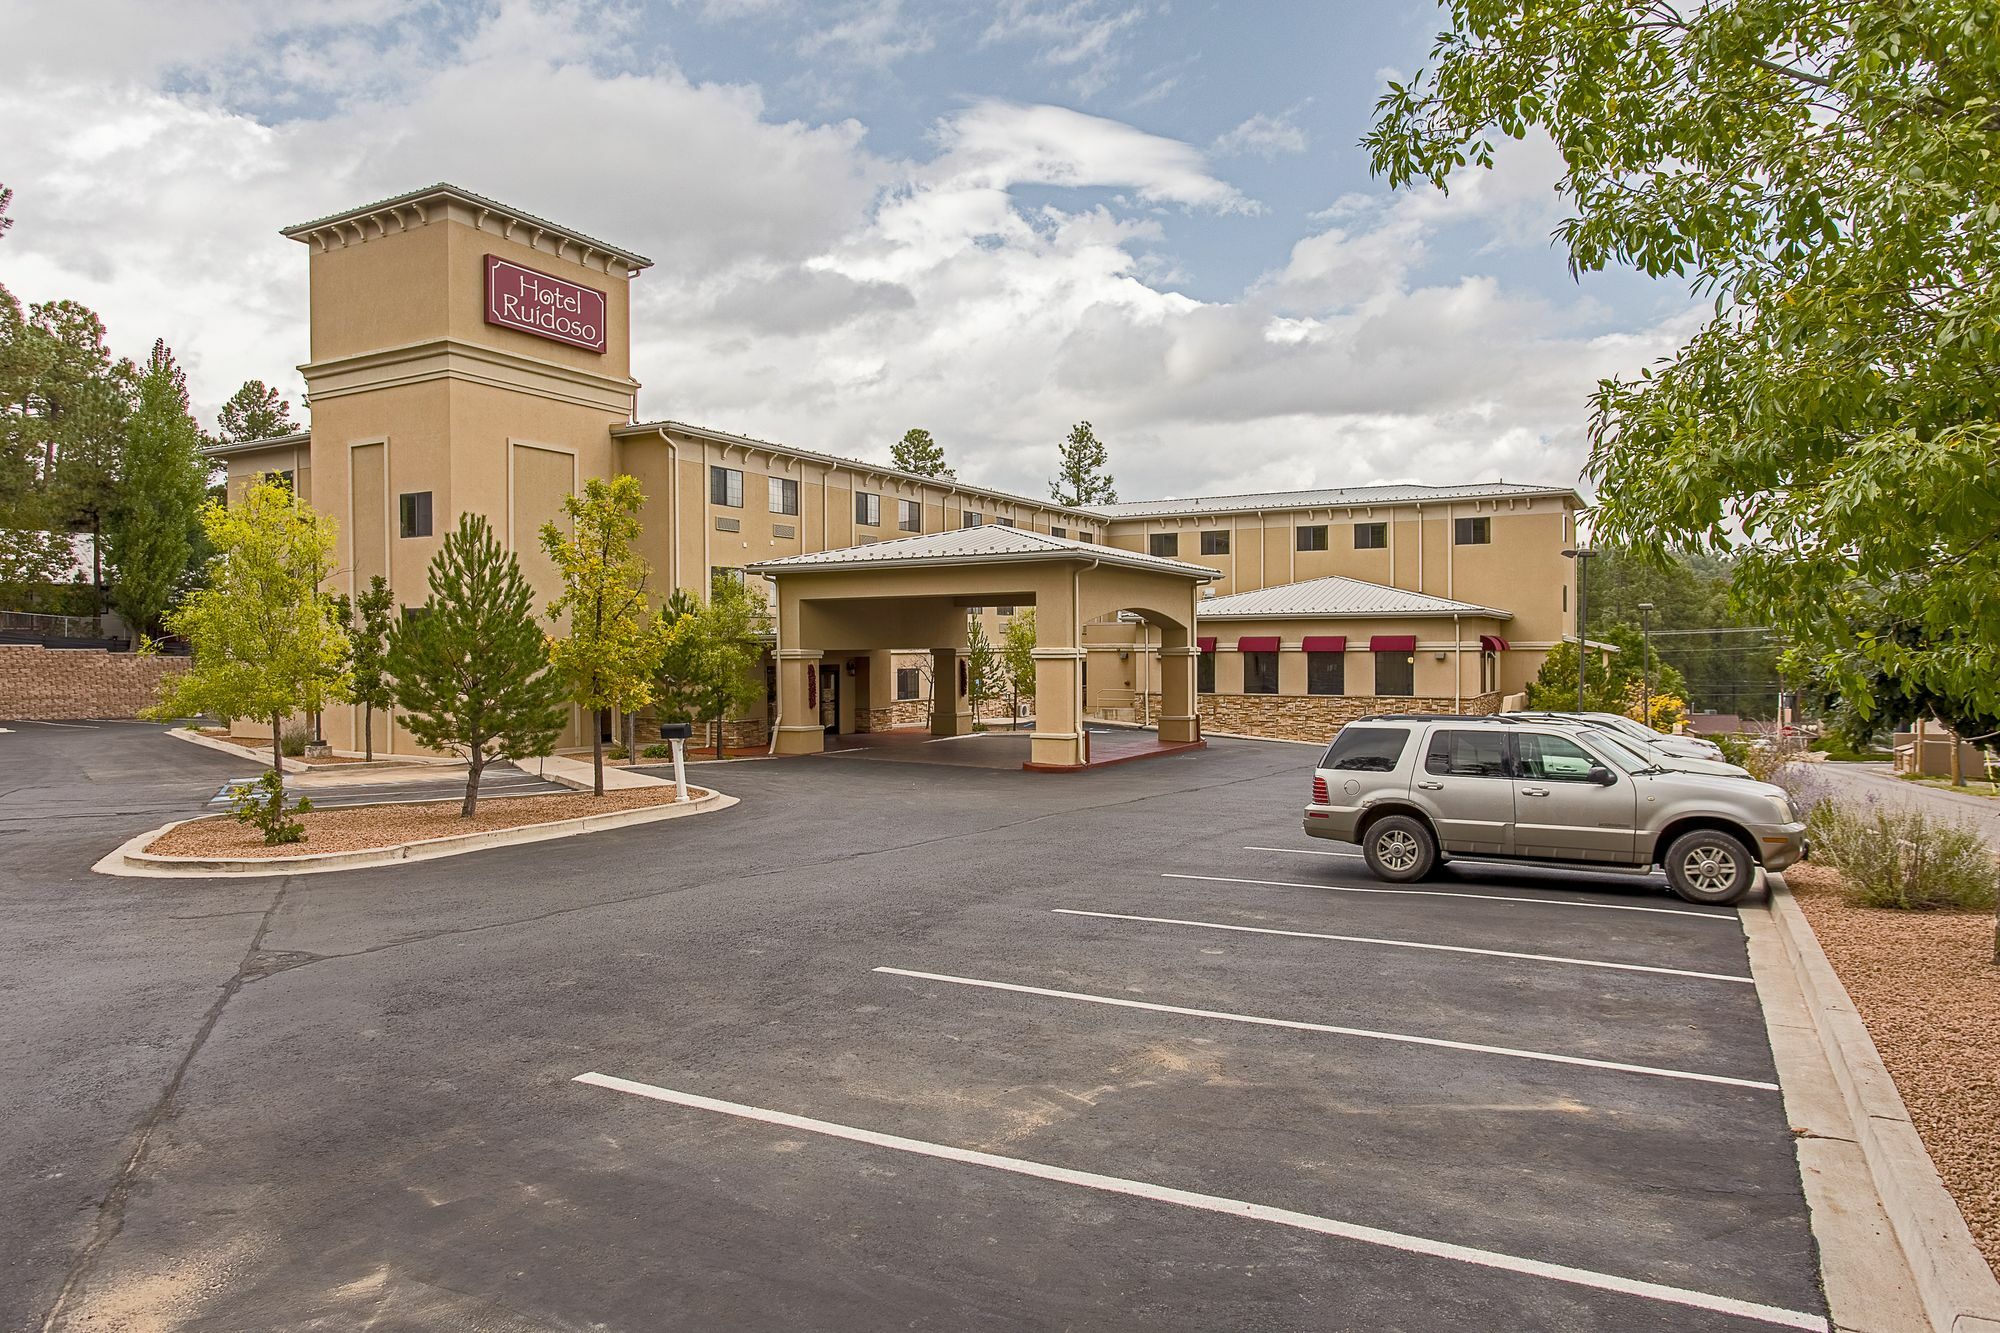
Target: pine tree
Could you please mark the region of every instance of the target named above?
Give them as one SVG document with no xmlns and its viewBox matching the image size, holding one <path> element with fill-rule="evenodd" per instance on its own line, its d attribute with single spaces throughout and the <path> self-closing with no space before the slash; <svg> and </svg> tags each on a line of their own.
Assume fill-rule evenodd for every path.
<svg viewBox="0 0 2000 1333">
<path fill-rule="evenodd" d="M 1051 495 L 1058 503 L 1070 506 L 1116 503 L 1116 494 L 1108 467 L 1108 452 L 1095 435 L 1090 421 L 1076 423 L 1059 449 L 1059 468 L 1057 478 L 1051 481 Z"/>
<path fill-rule="evenodd" d="M 897 469 L 917 475 L 936 478 L 955 478 L 955 470 L 945 465 L 943 449 L 924 428 L 910 428 L 892 448 L 891 465 Z"/>
<path fill-rule="evenodd" d="M 245 382 L 220 408 L 218 416 L 218 437 L 226 442 L 267 439 L 294 433 L 298 428 L 290 416 L 290 405 L 275 388 L 267 386 L 260 380 L 253 379 Z"/>
<path fill-rule="evenodd" d="M 351 603 L 344 595 L 338 599 L 340 621 L 348 630 L 351 642 L 349 664 L 351 681 L 346 701 L 361 705 L 364 711 L 364 758 L 373 761 L 372 718 L 374 711 L 387 708 L 394 702 L 394 690 L 386 665 L 388 642 L 394 626 L 394 596 L 384 576 L 374 575 L 365 591 Z"/>
<path fill-rule="evenodd" d="M 981 619 L 975 615 L 969 621 L 966 651 L 967 691 L 975 728 L 978 727 L 982 703 L 998 695 L 1006 686 L 1006 666 L 1001 652 L 986 633 Z"/>
<path fill-rule="evenodd" d="M 549 754 L 567 719 L 562 681 L 550 667 L 547 640 L 536 620 L 532 592 L 513 555 L 502 550 L 482 516 L 466 513 L 444 540 L 429 569 L 429 600 L 392 630 L 385 662 L 404 726 L 424 745 L 464 753 L 469 770 L 461 817 L 475 816 L 482 770 L 499 754 L 518 759 Z"/>
<path fill-rule="evenodd" d="M 115 574 L 112 601 L 137 634 L 150 634 L 158 627 L 190 565 L 195 548 L 193 537 L 206 494 L 208 470 L 198 451 L 204 438 L 189 412 L 185 378 L 163 341 L 158 341 L 140 379 L 138 406 L 126 426 L 118 502 L 107 516 L 107 548 Z"/>
</svg>

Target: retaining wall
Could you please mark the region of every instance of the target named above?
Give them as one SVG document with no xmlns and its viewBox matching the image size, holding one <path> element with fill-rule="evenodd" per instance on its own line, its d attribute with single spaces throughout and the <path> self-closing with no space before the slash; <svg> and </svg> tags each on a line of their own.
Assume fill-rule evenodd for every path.
<svg viewBox="0 0 2000 1333">
<path fill-rule="evenodd" d="M 187 657 L 149 656 L 89 649 L 54 649 L 38 646 L 0 644 L 0 718 L 48 720 L 130 719 L 159 701 L 163 681 L 187 669 L 191 661 Z"/>
</svg>

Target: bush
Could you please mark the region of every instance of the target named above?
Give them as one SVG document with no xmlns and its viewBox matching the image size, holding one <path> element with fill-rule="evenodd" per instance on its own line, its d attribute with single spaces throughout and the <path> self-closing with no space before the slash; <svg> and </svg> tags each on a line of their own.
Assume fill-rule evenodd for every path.
<svg viewBox="0 0 2000 1333">
<path fill-rule="evenodd" d="M 642 748 L 640 753 L 642 757 L 652 759 L 671 758 L 672 750 L 669 744 L 663 742 L 648 745 Z"/>
<path fill-rule="evenodd" d="M 603 756 L 607 761 L 615 761 L 624 760 L 627 756 L 627 751 L 623 745 L 609 745 L 604 747 Z"/>
<path fill-rule="evenodd" d="M 1929 815 L 1917 806 L 1871 801 L 1863 806 L 1823 799 L 1812 807 L 1806 822 L 1816 858 L 1824 859 L 1842 874 L 1850 900 L 1862 906 L 1911 910 L 1968 910 L 1993 908 L 2000 885 L 2000 866 L 1980 835 L 1968 826 Z"/>
<path fill-rule="evenodd" d="M 303 726 L 285 727 L 280 734 L 280 747 L 283 755 L 289 757 L 302 757 L 311 738 L 311 732 Z"/>
<path fill-rule="evenodd" d="M 266 846 L 303 842 L 305 833 L 304 825 L 290 816 L 312 811 L 312 803 L 302 795 L 294 806 L 286 807 L 281 779 L 275 771 L 266 770 L 255 782 L 238 789 L 232 803 L 232 813 L 239 822 L 256 826 L 262 832 Z"/>
</svg>

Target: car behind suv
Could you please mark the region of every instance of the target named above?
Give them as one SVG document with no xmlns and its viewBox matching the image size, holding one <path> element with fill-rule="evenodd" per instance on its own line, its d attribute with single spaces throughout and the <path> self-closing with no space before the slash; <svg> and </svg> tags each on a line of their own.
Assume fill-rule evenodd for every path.
<svg viewBox="0 0 2000 1333">
<path fill-rule="evenodd" d="M 1426 877 L 1441 859 L 1456 857 L 1628 868 L 1663 867 L 1676 894 L 1699 903 L 1732 904 L 1753 886 L 1757 867 L 1780 871 L 1806 855 L 1804 828 L 1783 789 L 1766 783 L 1667 770 L 1578 726 L 1505 717 L 1381 716 L 1359 719 L 1342 730 L 1319 763 L 1303 825 L 1309 835 L 1358 843 L 1371 870 L 1386 881 L 1405 882 Z"/>
</svg>

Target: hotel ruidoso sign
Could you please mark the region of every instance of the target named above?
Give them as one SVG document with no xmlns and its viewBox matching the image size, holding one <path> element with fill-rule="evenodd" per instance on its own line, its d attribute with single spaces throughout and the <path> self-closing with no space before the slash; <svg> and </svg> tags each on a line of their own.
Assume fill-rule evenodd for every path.
<svg viewBox="0 0 2000 1333">
<path fill-rule="evenodd" d="M 606 293 L 530 269 L 488 254 L 485 274 L 486 322 L 601 353 L 606 350 L 607 297 Z"/>
</svg>

